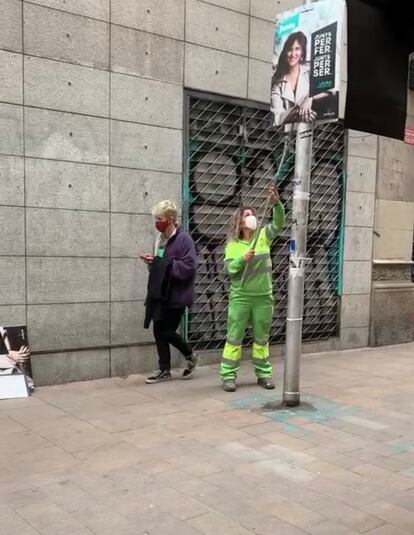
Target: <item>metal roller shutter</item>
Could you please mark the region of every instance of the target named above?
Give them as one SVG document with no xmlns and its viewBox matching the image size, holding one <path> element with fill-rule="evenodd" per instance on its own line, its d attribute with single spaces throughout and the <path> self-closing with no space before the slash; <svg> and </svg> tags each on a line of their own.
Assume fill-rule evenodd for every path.
<svg viewBox="0 0 414 535">
<path fill-rule="evenodd" d="M 189 92 L 186 97 L 187 107 L 186 143 L 183 217 L 185 225 L 195 240 L 199 259 L 199 268 L 196 287 L 196 302 L 187 319 L 186 331 L 189 339 L 198 349 L 220 349 L 225 338 L 228 282 L 223 267 L 223 254 L 230 216 L 239 205 L 252 205 L 260 212 L 266 201 L 267 190 L 278 169 L 287 135 L 281 130 L 270 128 L 270 113 L 266 107 L 253 103 Z M 342 246 L 342 212 L 344 184 L 344 131 L 342 124 L 326 124 L 315 129 L 308 236 L 308 255 L 311 259 L 307 269 L 303 340 L 323 340 L 338 332 L 338 296 L 341 284 Z M 274 291 L 277 303 L 271 333 L 272 343 L 284 342 L 287 301 L 287 285 L 290 218 L 294 164 L 294 139 L 281 169 L 278 187 L 287 211 L 287 226 L 273 247 Z"/>
</svg>

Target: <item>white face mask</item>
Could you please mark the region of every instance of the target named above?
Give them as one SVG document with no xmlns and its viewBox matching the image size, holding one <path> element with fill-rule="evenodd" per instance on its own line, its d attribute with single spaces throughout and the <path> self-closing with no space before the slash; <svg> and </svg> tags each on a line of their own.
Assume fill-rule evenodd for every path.
<svg viewBox="0 0 414 535">
<path fill-rule="evenodd" d="M 257 229 L 258 224 L 256 216 L 252 215 L 249 215 L 245 217 L 244 221 L 245 227 L 246 227 L 251 230 L 254 231 Z"/>
</svg>

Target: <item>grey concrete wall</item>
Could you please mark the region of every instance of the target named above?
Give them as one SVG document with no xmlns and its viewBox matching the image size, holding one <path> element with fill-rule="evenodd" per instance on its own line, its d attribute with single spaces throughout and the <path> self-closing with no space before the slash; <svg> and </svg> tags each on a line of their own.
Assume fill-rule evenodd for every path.
<svg viewBox="0 0 414 535">
<path fill-rule="evenodd" d="M 63 0 L 1 0 L 0 46 L 0 224 L 3 231 L 3 244 L 0 254 L 0 324 L 27 323 L 33 352 L 33 366 L 36 383 L 42 384 L 100 377 L 153 367 L 154 354 L 150 333 L 142 328 L 146 270 L 136 259 L 138 253 L 150 250 L 153 236 L 150 212 L 153 204 L 167 196 L 179 202 L 181 185 L 184 60 L 184 0 L 169 0 L 162 3 L 155 1 Z"/>
<path fill-rule="evenodd" d="M 341 298 L 340 349 L 349 349 L 368 345 L 370 320 L 373 233 L 375 209 L 375 200 L 378 140 L 377 136 L 370 135 L 355 131 L 350 131 L 348 135 L 346 181 L 345 225 L 344 244 L 343 283 L 343 293 Z"/>
</svg>

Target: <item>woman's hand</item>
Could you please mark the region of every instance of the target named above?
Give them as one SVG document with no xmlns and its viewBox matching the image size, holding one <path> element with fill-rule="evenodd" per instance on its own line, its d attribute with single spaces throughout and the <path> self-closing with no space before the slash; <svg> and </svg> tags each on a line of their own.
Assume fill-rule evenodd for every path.
<svg viewBox="0 0 414 535">
<path fill-rule="evenodd" d="M 279 202 L 280 198 L 279 193 L 275 184 L 271 188 L 269 188 L 269 192 L 268 196 L 269 202 L 272 206 Z"/>
<path fill-rule="evenodd" d="M 29 359 L 30 355 L 30 351 L 28 347 L 29 346 L 22 346 L 19 351 L 14 351 L 10 350 L 8 354 L 9 358 L 15 362 L 18 363 L 23 363 Z"/>
<path fill-rule="evenodd" d="M 254 257 L 255 253 L 254 249 L 250 249 L 243 257 L 246 263 L 250 262 L 253 257 Z"/>
<path fill-rule="evenodd" d="M 152 264 L 153 260 L 154 260 L 154 256 L 151 254 L 143 254 L 145 255 L 140 255 L 139 258 L 144 261 L 144 263 L 148 265 Z"/>
<path fill-rule="evenodd" d="M 302 103 L 299 107 L 299 120 L 302 122 L 311 122 L 315 120 L 317 115 L 312 109 L 313 99 L 312 97 L 306 97 Z"/>
</svg>

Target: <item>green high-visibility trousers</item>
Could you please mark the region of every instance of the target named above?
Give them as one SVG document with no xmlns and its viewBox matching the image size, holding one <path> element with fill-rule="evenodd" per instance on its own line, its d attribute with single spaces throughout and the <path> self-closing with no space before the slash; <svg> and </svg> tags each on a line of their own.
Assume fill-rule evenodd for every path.
<svg viewBox="0 0 414 535">
<path fill-rule="evenodd" d="M 227 332 L 227 336 L 220 368 L 220 375 L 223 380 L 236 378 L 239 369 L 242 356 L 242 345 L 249 322 L 251 322 L 253 335 L 252 360 L 258 379 L 272 376 L 272 365 L 269 359 L 269 336 L 273 313 L 274 303 L 272 294 L 263 296 L 236 296 L 230 297 L 228 313 Z"/>
</svg>

